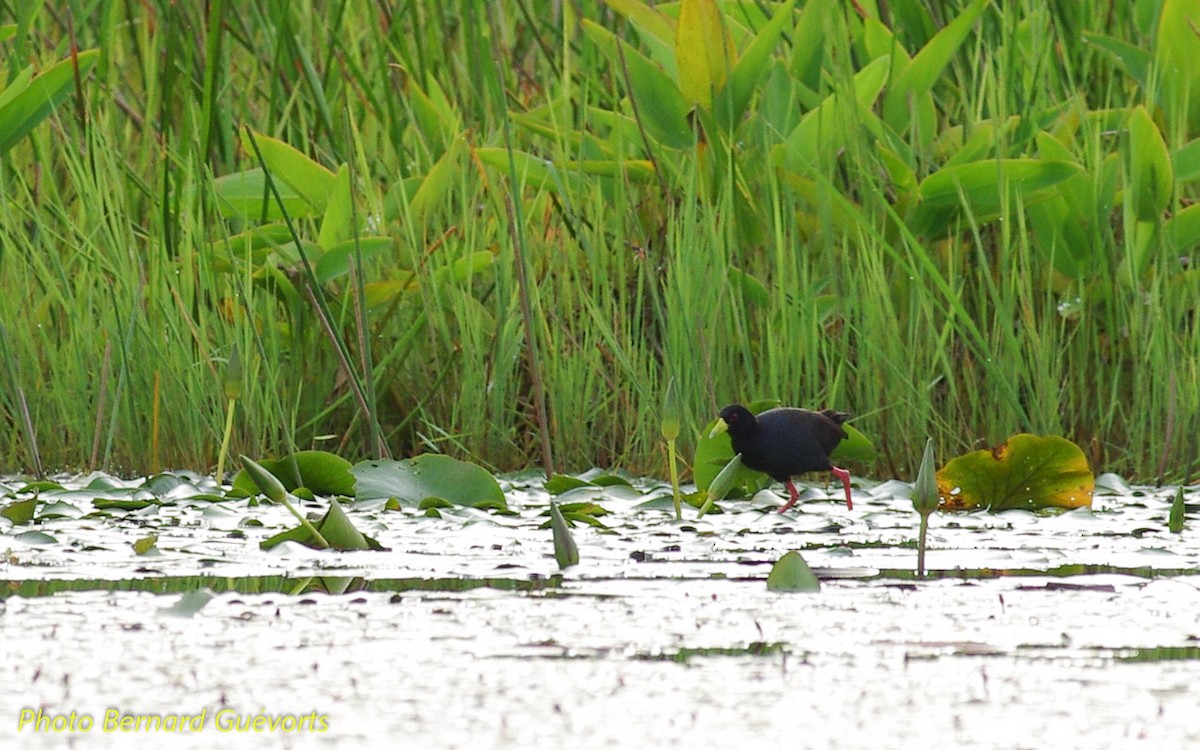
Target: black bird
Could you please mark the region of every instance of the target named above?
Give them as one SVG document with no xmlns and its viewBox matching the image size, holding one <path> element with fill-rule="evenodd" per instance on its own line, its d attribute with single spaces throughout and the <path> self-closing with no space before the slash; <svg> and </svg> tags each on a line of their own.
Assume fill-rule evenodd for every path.
<svg viewBox="0 0 1200 750">
<path fill-rule="evenodd" d="M 786 407 L 767 410 L 756 416 L 739 404 L 732 404 L 722 409 L 710 437 L 729 431 L 734 452 L 741 454 L 743 464 L 750 469 L 766 473 L 777 481 L 785 483 L 792 498 L 779 512 L 785 512 L 799 500 L 799 494 L 792 482 L 792 477 L 806 472 L 829 470 L 843 481 L 848 510 L 852 508 L 849 472 L 832 464 L 829 455 L 839 443 L 849 436 L 841 426 L 852 414 L 830 410 L 815 411 Z"/>
</svg>

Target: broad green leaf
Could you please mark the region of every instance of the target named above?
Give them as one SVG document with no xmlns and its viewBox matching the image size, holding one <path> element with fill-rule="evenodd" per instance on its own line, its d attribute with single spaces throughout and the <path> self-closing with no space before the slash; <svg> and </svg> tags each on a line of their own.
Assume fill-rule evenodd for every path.
<svg viewBox="0 0 1200 750">
<path fill-rule="evenodd" d="M 140 510 L 159 503 L 150 500 L 114 499 L 98 498 L 93 501 L 93 505 L 96 509 L 101 510 L 117 509 L 120 510 Z M 222 497 L 213 497 L 202 495 L 195 495 L 190 499 L 209 499 L 222 500 Z"/>
<path fill-rule="evenodd" d="M 730 72 L 726 87 L 729 96 L 720 96 L 717 107 L 728 106 L 729 111 L 721 113 L 718 118 L 721 123 L 729 122 L 736 124 L 740 122 L 756 87 L 770 59 L 771 53 L 777 48 L 784 29 L 789 23 L 792 17 L 795 0 L 787 0 L 778 7 L 768 24 L 761 29 L 739 57 Z"/>
<path fill-rule="evenodd" d="M 898 74 L 891 82 L 885 94 L 883 109 L 883 119 L 898 133 L 907 132 L 911 107 L 921 99 L 929 96 L 934 86 L 987 5 L 990 0 L 973 0 L 970 4 L 960 12 L 924 46 Z"/>
<path fill-rule="evenodd" d="M 840 12 L 840 5 L 833 0 L 806 0 L 792 35 L 792 53 L 789 65 L 792 74 L 798 82 L 811 91 L 816 92 L 820 85 L 826 47 L 825 38 L 828 31 L 827 20 L 831 12 Z"/>
<path fill-rule="evenodd" d="M 1184 529 L 1185 515 L 1184 489 L 1181 485 L 1177 489 L 1170 508 L 1168 518 L 1168 528 L 1171 533 L 1179 533 Z"/>
<path fill-rule="evenodd" d="M 1177 212 L 1163 224 L 1163 233 L 1173 250 L 1181 254 L 1190 252 L 1200 241 L 1200 204 L 1194 204 Z"/>
<path fill-rule="evenodd" d="M 45 503 L 37 515 L 37 519 L 42 520 L 61 518 L 78 518 L 83 516 L 83 511 L 73 504 L 61 501 Z"/>
<path fill-rule="evenodd" d="M 426 85 L 427 90 L 423 90 L 415 84 L 415 78 L 411 73 L 404 79 L 404 90 L 411 104 L 415 122 L 426 140 L 430 148 L 436 151 L 443 149 L 453 136 L 461 132 L 461 118 L 436 81 L 431 76 Z"/>
<path fill-rule="evenodd" d="M 452 142 L 444 154 L 432 165 L 409 202 L 408 209 L 408 217 L 417 224 L 419 230 L 423 231 L 432 214 L 445 204 L 447 195 L 457 183 L 456 178 L 463 155 L 468 151 L 465 136 L 459 135 Z"/>
<path fill-rule="evenodd" d="M 153 534 L 140 538 L 131 543 L 132 548 L 135 554 L 140 555 L 145 555 L 155 548 L 157 542 L 158 536 Z"/>
<path fill-rule="evenodd" d="M 966 201 L 977 213 L 994 213 L 1002 203 L 1001 186 L 1006 185 L 1011 189 L 1020 191 L 1027 197 L 1035 191 L 1052 186 L 1082 171 L 1076 163 L 1029 159 L 1003 159 L 980 161 L 940 170 L 927 177 L 921 184 L 919 192 L 923 204 L 934 207 L 960 206 Z"/>
<path fill-rule="evenodd" d="M 440 497 L 459 506 L 477 506 L 483 503 L 493 503 L 502 509 L 507 507 L 503 492 L 493 476 L 479 466 L 439 454 L 424 454 L 413 458 L 397 461 L 379 460 L 365 461 L 355 465 L 350 471 L 357 480 L 356 498 L 361 499 L 384 499 L 394 497 L 407 507 L 415 507 L 427 497 Z"/>
<path fill-rule="evenodd" d="M 0 27 L 0 43 L 12 38 L 16 35 L 18 28 L 16 24 L 2 24 Z"/>
<path fill-rule="evenodd" d="M 252 156 L 256 153 L 250 138 L 257 144 L 266 167 L 276 182 L 285 184 L 304 199 L 318 213 L 324 213 L 330 196 L 335 188 L 337 178 L 335 173 L 311 159 L 292 146 L 282 141 L 263 134 L 242 129 L 240 133 L 245 151 Z"/>
<path fill-rule="evenodd" d="M 544 485 L 544 489 L 552 495 L 558 495 L 577 488 L 584 487 L 593 486 L 590 482 L 571 476 L 559 474 L 555 474 L 545 481 Z"/>
<path fill-rule="evenodd" d="M 770 305 L 770 296 L 764 284 L 749 274 L 731 265 L 727 269 L 726 275 L 730 290 L 736 293 L 743 302 L 750 303 L 765 308 Z"/>
<path fill-rule="evenodd" d="M 551 499 L 550 504 L 551 523 L 555 558 L 559 568 L 563 569 L 578 564 L 580 559 L 578 549 L 567 523 L 555 501 Z"/>
<path fill-rule="evenodd" d="M 1094 478 L 1082 450 L 1075 444 L 1061 437 L 1018 434 L 992 450 L 980 450 L 953 459 L 937 472 L 937 482 L 942 508 L 949 510 L 966 510 L 982 508 L 995 512 L 1011 509 L 1075 508 L 1091 506 Z"/>
<path fill-rule="evenodd" d="M 57 544 L 58 542 L 56 538 L 44 532 L 38 531 L 26 531 L 13 536 L 12 539 L 26 545 L 37 546 Z"/>
<path fill-rule="evenodd" d="M 558 171 L 552 162 L 518 150 L 512 150 L 512 157 L 519 186 L 538 190 L 545 189 L 560 195 L 565 188 L 569 193 L 580 193 L 584 184 L 573 171 Z M 484 164 L 495 168 L 507 177 L 509 173 L 509 153 L 505 148 L 489 147 L 474 149 L 474 155 Z"/>
<path fill-rule="evenodd" d="M 844 461 L 869 461 L 875 458 L 875 450 L 873 444 L 865 435 L 852 425 L 843 423 L 842 428 L 848 435 L 834 449 L 830 455 L 831 460 L 836 463 Z"/>
<path fill-rule="evenodd" d="M 773 566 L 768 576 L 767 587 L 769 591 L 784 592 L 815 592 L 820 590 L 819 580 L 798 551 L 788 551 Z"/>
<path fill-rule="evenodd" d="M 1083 173 L 1079 164 L 1037 159 L 1002 159 L 980 161 L 939 170 L 925 179 L 919 189 L 921 200 L 906 221 L 914 234 L 928 238 L 942 237 L 963 216 L 967 206 L 975 222 L 984 223 L 999 217 L 1006 203 L 1014 209 L 1018 204 L 1028 206 L 1052 197 L 1057 193 L 1049 189 L 1070 177 Z"/>
<path fill-rule="evenodd" d="M 853 79 L 853 90 L 838 91 L 825 98 L 818 107 L 807 113 L 788 136 L 781 152 L 782 166 L 795 172 L 806 173 L 820 164 L 821 157 L 831 158 L 838 153 L 846 142 L 850 123 L 861 124 L 865 108 L 870 107 L 882 89 L 887 77 L 888 58 L 878 58 L 856 73 Z"/>
<path fill-rule="evenodd" d="M 1172 166 L 1176 181 L 1180 185 L 1200 179 L 1200 139 L 1196 139 L 1174 151 L 1172 155 Z"/>
<path fill-rule="evenodd" d="M 1184 120 L 1191 135 L 1200 134 L 1200 68 L 1196 65 L 1200 55 L 1200 4 L 1195 0 L 1163 0 L 1154 45 L 1154 62 L 1160 85 L 1159 100 L 1167 112 L 1168 121 Z"/>
<path fill-rule="evenodd" d="M 297 484 L 292 475 L 291 462 L 288 458 L 262 460 L 257 463 L 280 481 L 287 492 L 304 487 L 316 494 L 352 495 L 355 489 L 354 478 L 350 472 L 351 464 L 345 459 L 325 451 L 309 450 L 295 453 L 295 461 L 300 473 L 301 484 Z M 248 495 L 256 494 L 257 486 L 243 468 L 234 478 L 232 485 L 233 489 Z"/>
<path fill-rule="evenodd" d="M 640 0 L 605 0 L 605 4 L 621 15 L 633 22 L 642 29 L 665 45 L 674 45 L 675 39 L 675 21 Z"/>
<path fill-rule="evenodd" d="M 283 214 L 274 198 L 267 189 L 264 174 L 260 167 L 215 178 L 213 182 L 214 190 L 218 199 L 218 209 L 224 217 L 253 221 L 265 220 L 276 221 L 282 219 Z M 319 216 L 319 210 L 286 184 L 276 179 L 276 187 L 289 216 L 294 219 Z"/>
<path fill-rule="evenodd" d="M 449 284 L 466 284 L 495 264 L 496 257 L 492 252 L 484 250 L 474 252 L 455 260 L 448 265 L 436 269 L 433 275 L 433 285 L 437 288 L 443 288 Z"/>
<path fill-rule="evenodd" d="M 327 252 L 323 253 L 315 264 L 314 270 L 318 281 L 323 284 L 346 275 L 349 271 L 351 258 L 356 260 L 359 252 L 364 262 L 388 252 L 393 246 L 394 240 L 389 237 L 364 237 L 357 240 L 358 249 L 353 238 L 330 247 Z"/>
<path fill-rule="evenodd" d="M 691 148 L 693 137 L 687 114 L 691 108 L 675 83 L 665 71 L 638 51 L 595 23 L 585 19 L 581 22 L 585 33 L 606 52 L 614 68 L 613 76 L 625 83 L 627 67 L 631 96 L 636 107 L 636 115 L 650 137 L 664 146 L 675 149 Z"/>
<path fill-rule="evenodd" d="M 345 241 L 352 241 L 355 234 L 353 201 L 348 164 L 342 164 L 338 170 L 326 204 L 317 241 L 318 246 L 325 250 Z"/>
<path fill-rule="evenodd" d="M 1132 196 L 1135 215 L 1139 221 L 1153 222 L 1159 219 L 1170 201 L 1174 180 L 1169 151 L 1160 132 L 1144 106 L 1138 105 L 1131 113 L 1129 121 L 1129 140 L 1130 174 L 1126 196 Z"/>
<path fill-rule="evenodd" d="M 269 550 L 286 541 L 292 541 L 315 549 L 354 550 L 373 550 L 380 551 L 384 549 L 374 538 L 362 534 L 353 525 L 336 499 L 331 499 L 329 508 L 324 516 L 312 525 L 325 543 L 324 545 L 317 541 L 311 530 L 302 524 L 275 535 L 261 542 L 260 549 Z"/>
<path fill-rule="evenodd" d="M 736 56 L 732 40 L 725 26 L 722 14 L 715 0 L 682 0 L 676 30 L 675 49 L 680 89 L 686 102 L 696 104 L 706 110 L 712 110 L 713 94 L 723 88 Z"/>
<path fill-rule="evenodd" d="M 20 525 L 28 523 L 33 519 L 39 499 L 35 498 L 14 502 L 4 507 L 0 512 L 0 516 L 8 519 L 15 525 Z"/>
<path fill-rule="evenodd" d="M 332 498 L 326 515 L 318 527 L 332 549 L 339 550 L 364 550 L 372 548 L 367 539 L 352 523 L 336 498 Z"/>
<path fill-rule="evenodd" d="M 81 77 L 87 74 L 98 60 L 99 50 L 93 49 L 78 53 L 75 59 L 67 58 L 57 63 L 31 78 L 21 76 L 4 89 L 0 97 L 0 154 L 5 153 L 50 115 L 53 110 L 74 91 L 76 65 Z"/>
<path fill-rule="evenodd" d="M 1147 82 L 1152 56 L 1148 50 L 1125 41 L 1088 31 L 1082 32 L 1083 40 L 1107 52 L 1118 65 L 1124 70 L 1126 74 L 1144 88 Z"/>
</svg>

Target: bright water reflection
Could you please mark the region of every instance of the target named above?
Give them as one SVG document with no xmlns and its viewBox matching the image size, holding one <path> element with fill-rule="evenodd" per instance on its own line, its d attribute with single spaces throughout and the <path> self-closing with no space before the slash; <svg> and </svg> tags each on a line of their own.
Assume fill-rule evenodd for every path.
<svg viewBox="0 0 1200 750">
<path fill-rule="evenodd" d="M 349 510 L 354 521 L 390 551 L 322 554 L 292 545 L 265 554 L 257 543 L 292 523 L 282 508 L 190 500 L 97 514 L 92 495 L 72 492 L 58 516 L 31 527 L 0 524 L 1 577 L 11 582 L 1 603 L 0 745 L 28 747 L 177 747 L 363 747 L 396 736 L 413 747 L 609 746 L 753 747 L 1200 747 L 1195 707 L 1200 700 L 1200 543 L 1191 527 L 1177 535 L 1164 531 L 1171 491 L 1139 489 L 1097 497 L 1095 508 L 1042 519 L 1023 512 L 934 517 L 928 563 L 945 578 L 913 582 L 915 517 L 899 483 L 857 487 L 854 513 L 820 491 L 792 517 L 769 512 L 774 495 L 726 505 L 727 513 L 677 523 L 663 510 L 641 508 L 647 495 L 620 489 L 589 493 L 611 513 L 602 519 L 612 532 L 576 527 L 582 563 L 557 579 L 548 530 L 539 529 L 548 496 L 515 480 L 507 489 L 515 517 L 461 509 L 437 519 L 370 506 Z M 201 734 L 105 733 L 99 723 L 108 708 L 136 714 L 208 713 Z M 820 594 L 772 595 L 764 586 L 770 562 L 797 548 L 826 578 Z M 326 716 L 329 731 L 221 733 L 214 722 L 221 709 L 243 717 Z M 16 732 L 19 711 L 28 707 L 91 714 L 98 723 L 86 734 Z M 149 592 L 189 588 L 206 575 L 219 594 L 190 618 L 163 613 L 182 596 Z M 310 575 L 355 577 L 348 594 L 292 593 Z M 81 589 L 47 595 L 32 582 L 78 578 Z M 156 552 L 137 557 L 130 542 L 157 533 Z M 135 580 L 149 590 L 105 590 Z"/>
</svg>

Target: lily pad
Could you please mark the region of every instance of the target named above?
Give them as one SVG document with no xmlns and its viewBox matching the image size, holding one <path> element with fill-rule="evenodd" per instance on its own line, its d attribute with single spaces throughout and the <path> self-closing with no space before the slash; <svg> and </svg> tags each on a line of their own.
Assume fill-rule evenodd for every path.
<svg viewBox="0 0 1200 750">
<path fill-rule="evenodd" d="M 440 498 L 459 506 L 508 508 L 504 494 L 494 477 L 482 467 L 441 454 L 424 454 L 413 458 L 399 461 L 375 460 L 361 462 L 349 470 L 357 480 L 356 498 L 360 500 L 395 498 L 406 506 L 415 508 L 428 497 Z"/>
<path fill-rule="evenodd" d="M 326 515 L 319 521 L 311 522 L 325 539 L 331 549 L 340 550 L 373 550 L 380 551 L 384 549 L 378 541 L 359 532 L 350 520 L 336 499 L 332 499 Z M 260 543 L 260 549 L 269 550 L 285 541 L 294 541 L 313 548 L 319 548 L 319 544 L 312 534 L 302 524 L 293 528 L 275 535 Z"/>
<path fill-rule="evenodd" d="M 561 570 L 579 563 L 579 552 L 569 528 L 555 501 L 551 500 L 550 505 L 550 511 L 555 559 Z"/>
<path fill-rule="evenodd" d="M 37 497 L 15 502 L 4 507 L 0 512 L 0 516 L 7 518 L 15 525 L 28 523 L 33 519 L 38 501 Z"/>
<path fill-rule="evenodd" d="M 1091 507 L 1094 478 L 1083 452 L 1078 446 L 1062 437 L 1019 434 L 991 450 L 979 450 L 953 459 L 937 472 L 938 491 L 942 509 L 965 510 L 984 508 L 994 512 L 1011 509 L 1039 510 L 1046 508 L 1065 508 Z"/>
<path fill-rule="evenodd" d="M 819 580 L 798 551 L 789 551 L 777 561 L 768 575 L 767 584 L 767 590 L 781 592 L 814 592 L 820 589 Z"/>
<path fill-rule="evenodd" d="M 297 484 L 289 458 L 264 459 L 257 462 L 264 468 L 280 480 L 286 490 L 292 492 L 301 487 L 307 488 L 317 495 L 354 495 L 355 482 L 349 461 L 326 451 L 308 450 L 295 452 L 294 456 L 301 482 Z M 259 488 L 244 468 L 235 477 L 232 483 L 233 490 L 245 496 L 258 494 Z"/>
</svg>

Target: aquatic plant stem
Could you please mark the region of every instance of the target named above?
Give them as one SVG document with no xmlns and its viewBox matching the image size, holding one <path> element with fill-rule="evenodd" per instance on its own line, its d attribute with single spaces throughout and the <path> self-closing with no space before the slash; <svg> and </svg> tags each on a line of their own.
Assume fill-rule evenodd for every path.
<svg viewBox="0 0 1200 750">
<path fill-rule="evenodd" d="M 675 438 L 667 439 L 669 470 L 672 484 L 675 516 L 676 520 L 682 520 L 681 509 L 681 496 L 677 463 Z"/>
<path fill-rule="evenodd" d="M 926 543 L 929 517 L 929 514 L 921 514 L 920 519 L 918 542 L 917 576 L 924 579 L 926 575 L 925 568 Z"/>
</svg>

